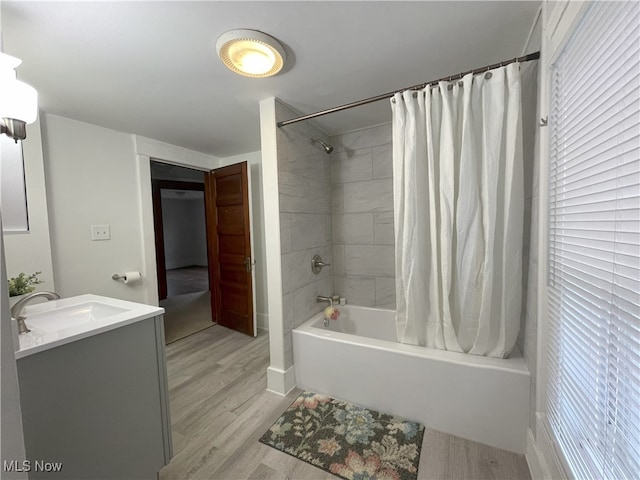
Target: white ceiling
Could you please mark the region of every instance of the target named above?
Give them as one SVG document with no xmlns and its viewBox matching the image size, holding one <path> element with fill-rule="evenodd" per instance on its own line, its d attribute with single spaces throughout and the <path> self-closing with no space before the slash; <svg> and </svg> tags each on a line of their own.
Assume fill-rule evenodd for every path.
<svg viewBox="0 0 640 480">
<path fill-rule="evenodd" d="M 274 95 L 305 114 L 519 56 L 540 2 L 469 1 L 417 2 L 239 2 L 14 2 L 1 0 L 4 51 L 24 60 L 18 71 L 19 78 L 37 88 L 43 111 L 130 133 L 134 133 L 217 156 L 226 156 L 260 149 L 259 100 Z M 288 56 L 284 72 L 269 79 L 253 79 L 237 76 L 223 66 L 215 52 L 215 39 L 225 31 L 239 28 L 260 29 L 284 43 Z M 329 135 L 390 121 L 389 103 L 383 102 L 324 117 L 316 122 Z"/>
</svg>

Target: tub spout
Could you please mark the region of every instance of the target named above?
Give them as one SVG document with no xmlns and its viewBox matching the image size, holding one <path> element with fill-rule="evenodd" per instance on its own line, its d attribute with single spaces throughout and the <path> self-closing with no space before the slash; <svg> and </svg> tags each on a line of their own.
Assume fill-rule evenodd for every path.
<svg viewBox="0 0 640 480">
<path fill-rule="evenodd" d="M 316 300 L 318 303 L 321 302 L 327 302 L 331 305 L 329 306 L 333 306 L 333 301 L 331 297 L 325 296 L 317 296 Z"/>
</svg>

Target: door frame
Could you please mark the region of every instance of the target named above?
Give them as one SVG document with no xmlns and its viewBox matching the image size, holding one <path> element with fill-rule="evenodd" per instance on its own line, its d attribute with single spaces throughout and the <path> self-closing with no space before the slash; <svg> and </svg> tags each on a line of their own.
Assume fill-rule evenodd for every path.
<svg viewBox="0 0 640 480">
<path fill-rule="evenodd" d="M 164 189 L 181 190 L 202 191 L 204 196 L 205 188 L 204 183 L 173 180 L 155 179 L 151 179 L 152 187 L 152 199 L 154 219 L 156 262 L 159 300 L 167 299 L 167 292 L 166 261 L 164 243 L 164 219 L 163 215 L 161 191 Z M 205 212 L 207 207 L 207 200 L 205 195 L 203 201 L 205 205 Z M 211 291 L 211 284 L 209 288 Z"/>
<path fill-rule="evenodd" d="M 138 183 L 140 220 L 142 236 L 142 250 L 143 282 L 141 286 L 145 293 L 145 302 L 150 305 L 159 306 L 157 272 L 151 177 L 151 160 L 207 172 L 222 167 L 246 161 L 249 167 L 254 163 L 249 160 L 260 153 L 253 152 L 224 159 L 175 146 L 137 135 L 133 135 L 134 148 L 136 160 Z M 247 168 L 247 177 L 249 185 L 249 213 L 251 246 L 252 258 L 255 258 L 255 232 L 253 216 L 254 202 L 253 204 L 251 169 Z M 254 333 L 257 333 L 257 321 L 255 267 L 252 271 L 254 311 Z M 261 267 L 266 269 L 266 264 Z"/>
</svg>

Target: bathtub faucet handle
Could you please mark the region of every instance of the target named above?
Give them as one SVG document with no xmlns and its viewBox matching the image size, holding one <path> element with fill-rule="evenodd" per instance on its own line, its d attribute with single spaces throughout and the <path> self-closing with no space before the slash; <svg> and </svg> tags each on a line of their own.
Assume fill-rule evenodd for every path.
<svg viewBox="0 0 640 480">
<path fill-rule="evenodd" d="M 317 255 L 314 255 L 311 261 L 311 268 L 313 273 L 315 274 L 319 274 L 322 268 L 330 265 L 332 264 L 323 262 L 320 256 L 316 254 Z"/>
</svg>

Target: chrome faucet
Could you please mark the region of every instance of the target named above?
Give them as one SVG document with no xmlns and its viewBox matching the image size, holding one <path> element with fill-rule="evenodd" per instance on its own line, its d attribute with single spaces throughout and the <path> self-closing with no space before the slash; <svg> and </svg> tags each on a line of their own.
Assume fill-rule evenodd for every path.
<svg viewBox="0 0 640 480">
<path fill-rule="evenodd" d="M 49 300 L 56 300 L 62 298 L 57 293 L 53 292 L 41 291 L 43 292 L 38 292 L 32 293 L 24 297 L 15 304 L 11 309 L 11 317 L 17 320 L 18 328 L 18 333 L 21 334 L 28 333 L 31 331 L 26 325 L 25 321 L 26 317 L 22 315 L 22 312 L 28 303 L 33 299 L 43 297 Z"/>
<path fill-rule="evenodd" d="M 330 307 L 333 307 L 333 300 L 331 297 L 323 296 L 317 296 L 316 299 L 317 302 L 329 302 Z M 324 316 L 323 319 L 324 326 L 327 327 L 329 326 L 329 319 Z"/>
</svg>

